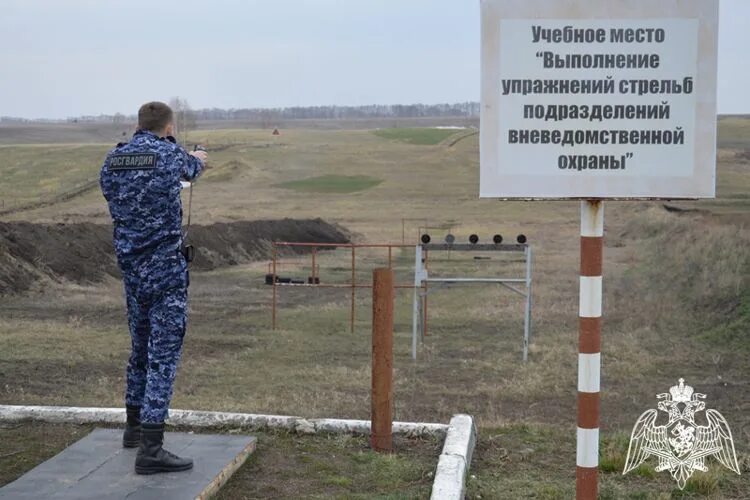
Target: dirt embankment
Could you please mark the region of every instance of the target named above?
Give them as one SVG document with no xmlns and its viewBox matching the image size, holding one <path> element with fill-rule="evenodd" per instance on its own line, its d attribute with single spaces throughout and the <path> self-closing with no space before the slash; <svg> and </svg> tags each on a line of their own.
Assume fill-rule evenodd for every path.
<svg viewBox="0 0 750 500">
<path fill-rule="evenodd" d="M 0 223 L 0 295 L 26 291 L 36 282 L 45 279 L 83 283 L 97 282 L 108 276 L 119 276 L 112 243 L 112 226 L 87 223 L 67 224 L 37 224 L 25 222 Z M 206 226 L 194 226 L 190 229 L 189 240 L 197 249 L 197 256 L 190 269 L 208 270 L 223 266 L 270 258 L 271 241 L 294 241 L 328 243 L 344 243 L 350 240 L 345 229 L 319 219 L 311 220 L 284 220 L 219 223 Z"/>
</svg>

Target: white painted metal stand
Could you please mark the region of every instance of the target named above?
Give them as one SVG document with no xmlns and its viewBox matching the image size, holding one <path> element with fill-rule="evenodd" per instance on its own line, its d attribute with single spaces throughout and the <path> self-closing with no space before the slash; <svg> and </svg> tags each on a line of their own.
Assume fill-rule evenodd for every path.
<svg viewBox="0 0 750 500">
<path fill-rule="evenodd" d="M 523 341 L 523 362 L 527 361 L 531 330 L 532 292 L 532 250 L 530 245 L 487 245 L 477 246 L 455 245 L 417 245 L 415 249 L 415 265 L 412 326 L 412 359 L 417 360 L 417 342 L 418 336 L 423 343 L 425 334 L 424 315 L 424 302 L 428 292 L 425 285 L 429 283 L 438 284 L 438 288 L 443 285 L 480 283 L 481 284 L 498 284 L 525 298 L 524 330 Z M 424 264 L 424 250 L 426 246 L 431 250 L 447 250 L 454 251 L 479 249 L 484 250 L 523 251 L 525 259 L 525 278 L 489 278 L 467 277 L 441 277 L 431 278 Z"/>
</svg>

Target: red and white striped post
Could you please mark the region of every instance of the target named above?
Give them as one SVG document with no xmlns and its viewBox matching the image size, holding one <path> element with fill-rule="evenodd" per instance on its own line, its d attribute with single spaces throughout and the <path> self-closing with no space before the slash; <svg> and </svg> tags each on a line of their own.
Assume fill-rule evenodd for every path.
<svg viewBox="0 0 750 500">
<path fill-rule="evenodd" d="M 598 461 L 600 398 L 600 354 L 602 302 L 603 219 L 603 203 L 599 200 L 587 200 L 581 202 L 581 259 L 579 313 L 578 404 L 577 421 L 577 445 L 576 500 L 596 500 L 598 492 Z"/>
</svg>

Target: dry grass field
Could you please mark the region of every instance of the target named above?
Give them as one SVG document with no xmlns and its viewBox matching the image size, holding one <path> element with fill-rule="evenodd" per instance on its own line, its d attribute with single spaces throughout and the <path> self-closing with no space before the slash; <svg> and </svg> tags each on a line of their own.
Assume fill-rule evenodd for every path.
<svg viewBox="0 0 750 500">
<path fill-rule="evenodd" d="M 411 293 L 397 294 L 395 355 L 396 419 L 445 422 L 455 413 L 470 413 L 477 418 L 480 436 L 469 482 L 468 498 L 571 498 L 574 490 L 577 353 L 578 249 L 578 204 L 574 202 L 502 202 L 478 199 L 478 139 L 464 131 L 283 130 L 275 137 L 267 130 L 226 129 L 194 131 L 188 139 L 209 149 L 212 167 L 194 188 L 193 222 L 198 224 L 282 218 L 320 218 L 344 227 L 358 243 L 416 243 L 419 226 L 431 226 L 432 237 L 440 241 L 449 229 L 461 240 L 476 232 L 485 242 L 498 232 L 508 240 L 523 232 L 535 250 L 533 331 L 529 362 L 521 363 L 522 302 L 503 289 L 483 286 L 447 287 L 430 294 L 430 328 L 416 362 L 410 359 Z M 668 475 L 647 469 L 622 477 L 628 434 L 639 415 L 681 377 L 707 396 L 707 407 L 719 409 L 731 424 L 742 469 L 750 470 L 750 120 L 721 119 L 717 200 L 666 203 L 614 202 L 606 204 L 605 303 L 602 355 L 601 498 L 750 498 L 749 475 L 735 476 L 711 461 L 709 473 L 697 473 L 683 492 L 678 491 Z M 349 333 L 349 290 L 281 289 L 278 330 L 271 330 L 270 289 L 264 283 L 268 262 L 263 260 L 191 274 L 191 319 L 173 407 L 352 418 L 369 417 L 371 298 L 366 290 L 357 291 L 355 332 Z M 96 283 L 71 283 L 52 276 L 25 293 L 0 298 L 0 403 L 120 406 L 128 344 L 121 285 L 112 277 Z M 77 190 L 96 177 L 106 144 L 0 144 L 0 197 L 7 209 L 2 221 L 108 223 L 107 209 L 97 188 Z M 430 488 L 424 463 L 434 463 L 440 446 L 414 442 L 414 452 L 404 451 L 401 465 L 358 456 L 363 441 L 299 444 L 293 435 L 264 438 L 293 455 L 306 446 L 314 462 L 338 447 L 353 460 L 334 460 L 323 473 L 311 466 L 296 491 L 258 491 L 247 498 L 309 496 L 351 498 L 422 498 Z M 446 276 L 461 274 L 496 276 L 520 273 L 520 263 L 513 259 L 479 260 L 455 253 L 430 257 L 432 274 Z M 302 459 L 273 461 L 277 470 L 264 466 L 262 453 L 235 478 L 234 492 L 265 474 L 284 482 L 283 468 L 299 468 Z M 319 256 L 323 282 L 348 282 L 350 255 L 340 250 Z M 0 428 L 0 470 L 11 460 L 23 460 L 26 468 L 47 456 L 30 451 L 4 458 L 23 443 Z M 384 251 L 357 253 L 358 282 L 368 282 L 372 269 L 388 262 Z M 412 281 L 413 249 L 394 253 L 399 282 Z M 309 257 L 285 258 L 281 273 L 305 278 L 309 273 Z M 399 488 L 386 488 L 390 476 Z"/>
</svg>

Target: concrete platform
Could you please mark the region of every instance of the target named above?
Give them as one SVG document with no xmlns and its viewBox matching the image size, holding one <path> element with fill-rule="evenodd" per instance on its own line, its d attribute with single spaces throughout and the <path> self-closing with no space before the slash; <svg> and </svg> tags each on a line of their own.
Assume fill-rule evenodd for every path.
<svg viewBox="0 0 750 500">
<path fill-rule="evenodd" d="M 0 489 L 0 499 L 27 499 L 86 500 L 91 499 L 166 500 L 209 499 L 245 461 L 255 449 L 257 439 L 251 436 L 165 433 L 165 448 L 178 455 L 195 458 L 195 465 L 191 471 L 143 476 L 134 473 L 135 449 L 124 449 L 121 445 L 122 430 L 95 429 L 89 435 L 70 446 L 56 456 L 33 469 L 15 481 Z"/>
</svg>

